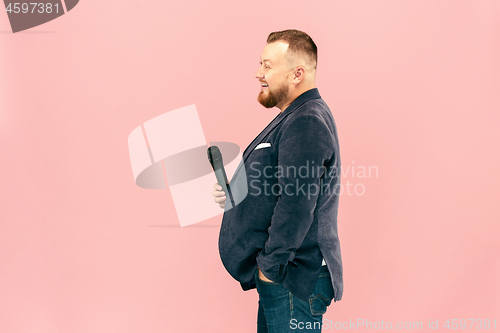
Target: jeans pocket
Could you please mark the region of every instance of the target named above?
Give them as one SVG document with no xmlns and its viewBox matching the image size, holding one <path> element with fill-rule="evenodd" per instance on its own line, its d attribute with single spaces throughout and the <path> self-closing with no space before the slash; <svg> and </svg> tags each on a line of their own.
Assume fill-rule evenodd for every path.
<svg viewBox="0 0 500 333">
<path fill-rule="evenodd" d="M 255 276 L 256 281 L 263 285 L 271 285 L 273 286 L 278 285 L 281 283 L 266 281 L 261 279 L 259 274 L 259 270 L 257 267 L 257 269 L 254 276 Z"/>
<path fill-rule="evenodd" d="M 312 315 L 322 315 L 326 312 L 327 308 L 331 303 L 334 297 L 334 293 L 332 284 L 330 274 L 321 274 L 318 278 L 317 282 L 312 294 L 309 299 L 310 310 Z"/>
<path fill-rule="evenodd" d="M 310 297 L 309 301 L 311 313 L 313 315 L 322 315 L 326 313 L 327 308 L 330 304 L 331 303 L 331 299 L 325 297 L 325 296 L 321 294 L 317 294 L 315 295 Z"/>
<path fill-rule="evenodd" d="M 257 278 L 259 283 L 266 285 L 279 285 L 279 283 L 275 282 L 271 282 L 262 280 L 258 275 L 257 273 Z"/>
</svg>

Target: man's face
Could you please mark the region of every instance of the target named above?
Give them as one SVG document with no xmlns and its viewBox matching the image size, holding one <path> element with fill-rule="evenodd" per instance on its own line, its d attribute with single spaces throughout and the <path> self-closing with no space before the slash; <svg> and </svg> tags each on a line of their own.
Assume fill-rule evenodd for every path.
<svg viewBox="0 0 500 333">
<path fill-rule="evenodd" d="M 289 91 L 289 83 L 288 78 L 290 74 L 290 66 L 285 57 L 285 54 L 289 44 L 280 41 L 276 41 L 266 45 L 261 56 L 261 64 L 255 76 L 260 81 L 261 87 L 261 91 L 258 96 L 258 100 L 265 108 L 279 107 L 283 105 L 287 102 Z"/>
</svg>

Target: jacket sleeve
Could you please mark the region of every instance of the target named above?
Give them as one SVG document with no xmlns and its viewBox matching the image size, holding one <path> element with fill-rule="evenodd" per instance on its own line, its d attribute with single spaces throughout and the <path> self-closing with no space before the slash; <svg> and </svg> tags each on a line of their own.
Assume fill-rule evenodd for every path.
<svg viewBox="0 0 500 333">
<path fill-rule="evenodd" d="M 279 140 L 278 149 L 278 162 L 277 175 L 280 193 L 273 214 L 268 232 L 269 236 L 263 248 L 256 258 L 257 264 L 265 276 L 272 281 L 281 283 L 285 278 L 288 261 L 293 259 L 296 251 L 302 243 L 313 221 L 317 199 L 321 190 L 321 177 L 324 172 L 323 163 L 331 158 L 334 150 L 332 133 L 321 118 L 311 115 L 301 115 L 286 125 Z"/>
</svg>

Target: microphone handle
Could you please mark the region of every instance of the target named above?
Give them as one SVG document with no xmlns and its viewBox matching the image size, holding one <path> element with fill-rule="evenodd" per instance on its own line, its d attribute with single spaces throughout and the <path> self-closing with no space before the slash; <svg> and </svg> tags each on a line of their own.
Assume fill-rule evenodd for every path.
<svg viewBox="0 0 500 333">
<path fill-rule="evenodd" d="M 222 189 L 226 194 L 226 201 L 228 197 L 229 198 L 234 208 L 234 201 L 227 178 L 224 167 L 220 167 L 214 166 L 214 170 L 217 180 L 218 184 L 222 187 Z"/>
<path fill-rule="evenodd" d="M 226 195 L 226 203 L 228 198 L 230 199 L 232 206 L 231 208 L 235 206 L 234 201 L 229 185 L 225 171 L 221 152 L 217 146 L 213 146 L 208 148 L 207 152 L 208 154 L 209 161 L 213 169 L 217 179 L 218 184 L 221 186 Z"/>
</svg>

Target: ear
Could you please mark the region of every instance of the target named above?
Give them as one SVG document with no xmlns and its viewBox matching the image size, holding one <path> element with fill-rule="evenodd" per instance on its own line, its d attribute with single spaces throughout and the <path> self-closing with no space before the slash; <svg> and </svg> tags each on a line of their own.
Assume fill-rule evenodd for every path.
<svg viewBox="0 0 500 333">
<path fill-rule="evenodd" d="M 297 84 L 301 82 L 305 77 L 305 68 L 302 66 L 298 66 L 294 69 L 293 74 L 293 78 L 292 80 L 294 84 Z"/>
</svg>

